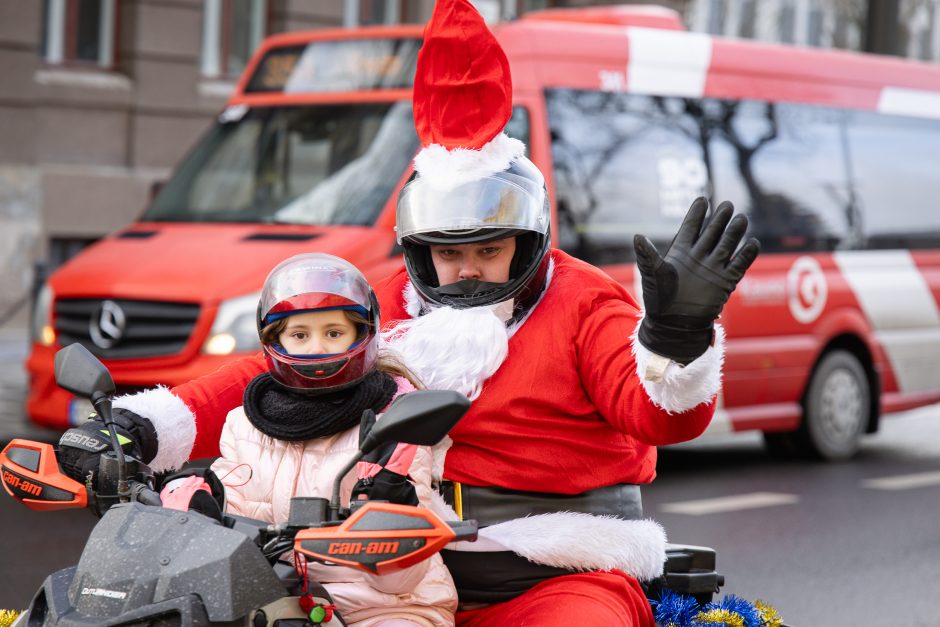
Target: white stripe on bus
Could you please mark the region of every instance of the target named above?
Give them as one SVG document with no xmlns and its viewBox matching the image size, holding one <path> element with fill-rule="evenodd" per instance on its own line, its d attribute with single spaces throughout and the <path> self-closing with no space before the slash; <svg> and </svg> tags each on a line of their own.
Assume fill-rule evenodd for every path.
<svg viewBox="0 0 940 627">
<path fill-rule="evenodd" d="M 882 113 L 914 116 L 940 119 L 940 93 L 930 91 L 893 87 L 884 87 L 880 94 L 877 110 Z"/>
<path fill-rule="evenodd" d="M 872 326 L 879 344 L 884 348 L 901 392 L 911 393 L 937 389 L 937 373 L 931 365 L 940 351 L 940 311 L 927 283 L 908 251 L 900 250 L 885 251 L 835 252 L 833 258 L 856 297 L 863 312 Z"/>
<path fill-rule="evenodd" d="M 695 97 L 703 96 L 706 77 L 711 60 L 712 40 L 710 36 L 703 34 L 637 27 L 627 28 L 629 55 L 627 73 L 627 89 L 632 93 Z"/>
</svg>

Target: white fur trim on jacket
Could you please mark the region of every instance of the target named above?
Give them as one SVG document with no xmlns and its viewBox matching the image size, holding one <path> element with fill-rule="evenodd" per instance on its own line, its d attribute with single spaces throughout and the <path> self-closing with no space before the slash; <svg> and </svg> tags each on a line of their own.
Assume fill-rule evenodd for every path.
<svg viewBox="0 0 940 627">
<path fill-rule="evenodd" d="M 620 569 L 640 580 L 650 580 L 662 574 L 666 556 L 666 533 L 660 524 L 652 520 L 624 520 L 612 517 L 572 512 L 559 512 L 529 516 L 500 523 L 480 529 L 477 541 L 453 543 L 447 547 L 453 550 L 486 552 L 510 550 L 534 563 L 577 571 Z M 427 505 L 444 520 L 457 520 L 456 512 L 438 495 Z"/>
<path fill-rule="evenodd" d="M 164 386 L 159 386 L 153 389 L 145 390 L 134 394 L 121 396 L 114 399 L 113 406 L 129 410 L 149 420 L 157 431 L 158 449 L 156 457 L 148 464 L 154 472 L 163 472 L 179 468 L 188 460 L 194 446 L 196 435 L 195 415 L 183 401 Z"/>
<path fill-rule="evenodd" d="M 642 375 L 650 358 L 653 353 L 639 342 L 638 337 L 639 323 L 632 337 L 632 348 L 636 361 L 637 372 L 645 391 L 654 404 L 670 413 L 682 413 L 710 400 L 720 391 L 725 347 L 725 333 L 721 324 L 715 324 L 715 341 L 702 355 L 684 367 L 672 361 L 666 367 L 662 382 L 657 383 L 644 379 Z"/>
<path fill-rule="evenodd" d="M 489 309 L 484 307 L 459 310 L 448 307 L 434 307 L 427 313 L 416 318 L 401 321 L 381 334 L 386 347 L 398 352 L 403 360 L 427 388 L 433 390 L 452 390 L 465 394 L 472 402 L 481 392 L 484 381 L 494 374 L 508 354 L 508 332 L 504 323 Z"/>
<path fill-rule="evenodd" d="M 512 162 L 525 154 L 525 143 L 501 133 L 491 140 L 479 150 L 459 148 L 449 150 L 442 145 L 432 144 L 423 148 L 414 159 L 415 168 L 422 180 L 435 188 L 449 190 L 466 183 L 476 181 L 507 169 Z"/>
</svg>

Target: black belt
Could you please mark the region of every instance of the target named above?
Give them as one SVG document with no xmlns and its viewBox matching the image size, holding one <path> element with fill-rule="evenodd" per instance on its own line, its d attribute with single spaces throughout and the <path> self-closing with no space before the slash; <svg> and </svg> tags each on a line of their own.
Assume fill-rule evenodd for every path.
<svg viewBox="0 0 940 627">
<path fill-rule="evenodd" d="M 575 512 L 616 517 L 629 520 L 642 518 L 641 486 L 629 484 L 608 486 L 575 495 L 563 495 L 474 486 L 447 481 L 440 484 L 439 489 L 446 500 L 463 520 L 477 519 L 480 528 L 532 515 L 561 512 Z M 441 554 L 453 578 L 461 602 L 499 603 L 513 599 L 542 581 L 572 573 L 565 569 L 536 564 L 510 551 L 490 552 L 475 552 L 443 550 Z"/>
<path fill-rule="evenodd" d="M 567 495 L 513 490 L 501 488 L 473 486 L 455 482 L 445 481 L 440 484 L 439 489 L 445 500 L 463 520 L 477 520 L 481 528 L 507 521 L 533 515 L 562 512 L 575 512 L 614 517 L 626 520 L 633 520 L 643 518 L 640 486 L 633 484 L 621 484 L 603 487 L 573 495 Z"/>
</svg>

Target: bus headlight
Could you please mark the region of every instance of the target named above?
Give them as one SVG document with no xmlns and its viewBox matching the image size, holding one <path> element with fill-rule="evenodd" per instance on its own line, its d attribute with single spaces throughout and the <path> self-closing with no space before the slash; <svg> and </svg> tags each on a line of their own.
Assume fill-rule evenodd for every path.
<svg viewBox="0 0 940 627">
<path fill-rule="evenodd" d="M 55 331 L 52 325 L 52 308 L 54 299 L 54 295 L 52 290 L 48 283 L 44 283 L 37 296 L 32 314 L 30 330 L 31 338 L 32 342 L 45 346 L 50 346 L 55 343 L 56 336 Z"/>
<path fill-rule="evenodd" d="M 203 352 L 212 355 L 226 355 L 236 352 L 247 352 L 261 349 L 256 324 L 257 309 L 260 296 L 260 291 L 250 294 L 223 301 L 220 305 L 208 338 L 203 347 Z"/>
</svg>

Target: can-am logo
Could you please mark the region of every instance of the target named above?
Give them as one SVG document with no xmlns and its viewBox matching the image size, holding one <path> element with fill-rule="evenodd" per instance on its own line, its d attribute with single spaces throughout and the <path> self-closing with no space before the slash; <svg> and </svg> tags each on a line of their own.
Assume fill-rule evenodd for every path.
<svg viewBox="0 0 940 627">
<path fill-rule="evenodd" d="M 81 592 L 82 595 L 90 595 L 118 599 L 125 599 L 128 593 L 124 592 L 98 588 L 92 588 L 84 587 Z"/>
</svg>

